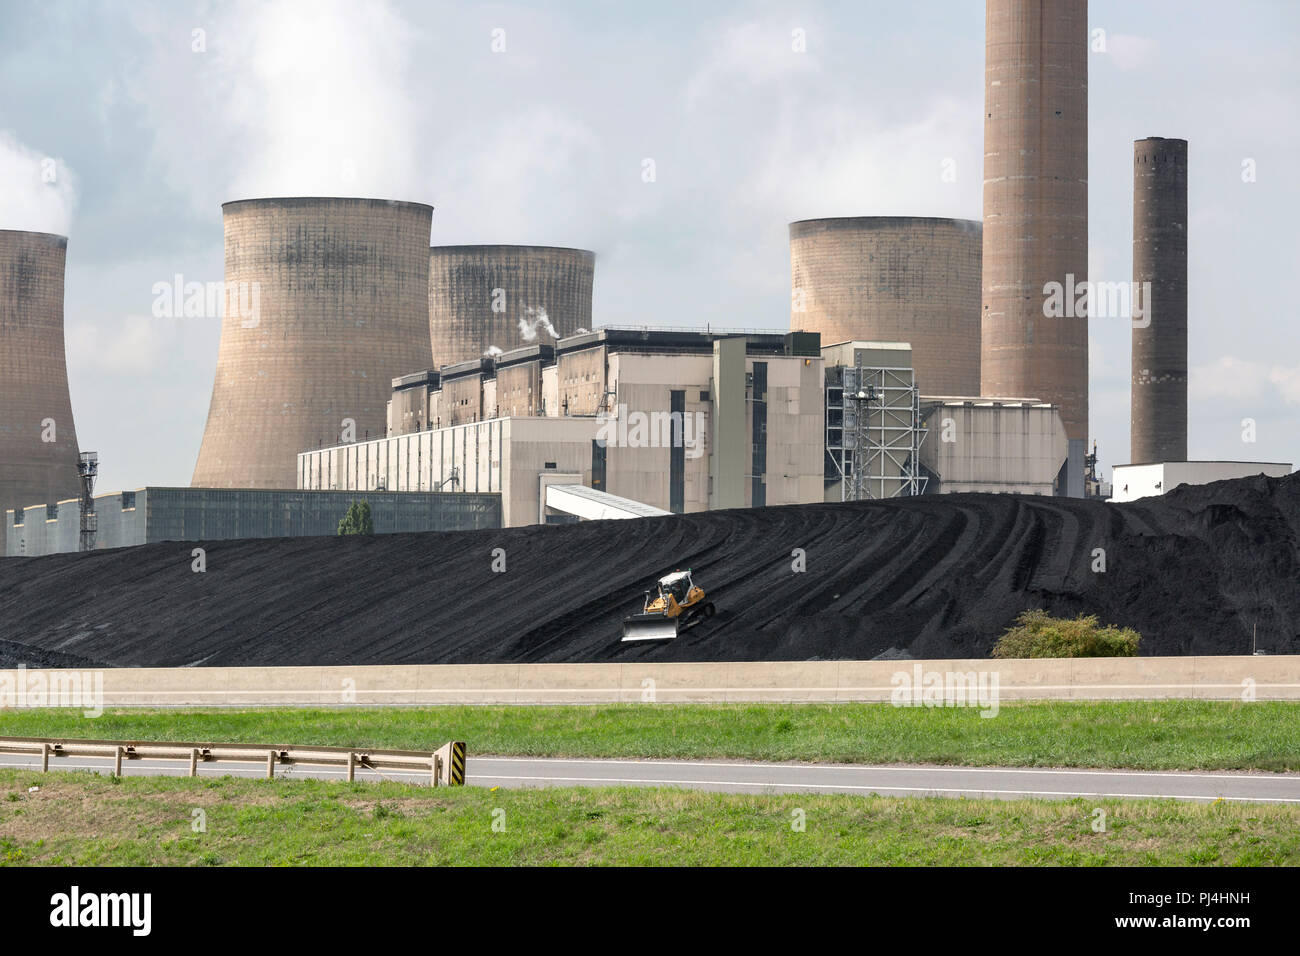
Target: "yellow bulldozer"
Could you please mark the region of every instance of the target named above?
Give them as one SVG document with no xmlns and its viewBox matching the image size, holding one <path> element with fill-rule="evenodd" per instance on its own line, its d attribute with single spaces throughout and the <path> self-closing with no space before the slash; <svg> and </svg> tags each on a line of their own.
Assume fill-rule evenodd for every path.
<svg viewBox="0 0 1300 956">
<path fill-rule="evenodd" d="M 683 571 L 678 570 L 659 579 L 656 591 L 645 591 L 642 613 L 624 619 L 622 642 L 666 641 L 674 639 L 690 627 L 713 616 L 715 609 L 713 604 L 706 600 L 705 592 L 693 582 L 690 569 Z"/>
</svg>

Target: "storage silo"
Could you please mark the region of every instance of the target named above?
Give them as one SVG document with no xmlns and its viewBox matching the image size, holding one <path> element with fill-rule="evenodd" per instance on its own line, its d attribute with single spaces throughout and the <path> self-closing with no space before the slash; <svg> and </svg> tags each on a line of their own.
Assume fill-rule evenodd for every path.
<svg viewBox="0 0 1300 956">
<path fill-rule="evenodd" d="M 792 285 L 791 329 L 819 332 L 824 345 L 853 341 L 910 342 L 918 386 L 927 395 L 975 396 L 980 389 L 980 327 L 981 223 L 958 219 L 911 217 L 846 217 L 798 221 L 789 225 Z"/>
<path fill-rule="evenodd" d="M 580 329 L 591 330 L 595 252 L 575 248 L 515 245 L 454 245 L 429 248 L 428 325 L 435 365 L 439 367 L 481 358 L 493 348 L 505 351 L 535 343 L 552 344 L 557 338 L 574 334 Z"/>
<path fill-rule="evenodd" d="M 1070 447 L 1064 492 L 1081 498 L 1088 428 L 1088 318 L 1077 313 L 1075 289 L 1088 280 L 1088 170 L 1087 153 L 1088 5 L 1086 0 L 987 0 L 984 152 L 983 279 L 981 390 L 982 395 L 1031 397 L 1058 405 Z M 1055 304 L 1049 302 L 1053 285 L 1061 291 Z"/>
<path fill-rule="evenodd" d="M 67 237 L 35 232 L 0 230 L 0 519 L 6 510 L 79 497 L 78 470 L 79 451 L 71 406 L 66 363 L 64 325 L 64 283 Z M 8 521 L 0 520 L 0 556 L 4 556 Z"/>
<path fill-rule="evenodd" d="M 1187 227 L 1188 141 L 1155 137 L 1134 142 L 1133 274 L 1134 294 L 1141 306 L 1141 317 L 1134 313 L 1131 365 L 1131 463 L 1186 461 L 1187 455 L 1188 405 L 1188 330 L 1187 307 L 1188 277 L 1188 236 Z"/>
<path fill-rule="evenodd" d="M 311 448 L 386 434 L 386 405 L 394 377 L 430 366 L 427 307 L 428 253 L 433 207 L 417 203 L 355 198 L 275 198 L 224 203 L 226 305 L 209 415 L 192 482 L 197 487 L 295 488 L 297 453 Z"/>
</svg>

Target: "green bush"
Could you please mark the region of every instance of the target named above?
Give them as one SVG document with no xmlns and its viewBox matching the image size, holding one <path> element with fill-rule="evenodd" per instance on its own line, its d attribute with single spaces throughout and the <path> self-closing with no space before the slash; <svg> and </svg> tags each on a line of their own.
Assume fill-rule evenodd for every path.
<svg viewBox="0 0 1300 956">
<path fill-rule="evenodd" d="M 1079 614 L 1075 619 L 1055 618 L 1043 610 L 1028 610 L 1019 615 L 1015 624 L 998 641 L 992 652 L 994 658 L 1130 657 L 1138 655 L 1140 634 L 1132 629 L 1100 625 L 1096 616 Z"/>
<path fill-rule="evenodd" d="M 373 521 L 369 503 L 365 500 L 357 501 L 353 500 L 350 505 L 348 512 L 339 524 L 337 534 L 342 535 L 361 534 L 370 535 L 374 533 Z"/>
</svg>

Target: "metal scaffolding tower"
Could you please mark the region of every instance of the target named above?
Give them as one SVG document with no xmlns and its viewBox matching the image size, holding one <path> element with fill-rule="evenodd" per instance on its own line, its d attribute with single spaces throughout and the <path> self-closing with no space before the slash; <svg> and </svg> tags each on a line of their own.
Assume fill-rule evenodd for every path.
<svg viewBox="0 0 1300 956">
<path fill-rule="evenodd" d="M 866 367 L 859 365 L 828 369 L 826 430 L 827 478 L 840 480 L 841 500 L 865 500 L 924 494 L 928 480 L 920 471 L 919 450 L 926 433 L 920 414 L 919 393 L 912 368 Z"/>
<path fill-rule="evenodd" d="M 83 552 L 94 551 L 96 546 L 97 520 L 93 496 L 94 485 L 97 477 L 98 463 L 96 452 L 82 452 L 79 458 L 78 469 L 81 487 L 80 506 L 80 527 L 79 550 Z"/>
</svg>

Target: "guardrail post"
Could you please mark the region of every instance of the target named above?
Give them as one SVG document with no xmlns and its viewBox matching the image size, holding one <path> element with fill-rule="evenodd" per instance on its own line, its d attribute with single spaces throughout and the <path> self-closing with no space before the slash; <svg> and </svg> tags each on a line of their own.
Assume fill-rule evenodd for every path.
<svg viewBox="0 0 1300 956">
<path fill-rule="evenodd" d="M 432 781 L 433 787 L 442 784 L 459 786 L 464 784 L 465 774 L 466 746 L 464 742 L 453 741 L 446 744 L 435 752 L 431 761 Z"/>
<path fill-rule="evenodd" d="M 115 748 L 114 768 L 113 775 L 119 777 L 122 775 L 122 761 L 125 749 L 120 745 Z"/>
<path fill-rule="evenodd" d="M 42 763 L 41 768 L 42 772 L 47 772 L 49 768 L 50 746 L 48 743 L 42 743 Z"/>
<path fill-rule="evenodd" d="M 271 750 L 268 754 L 266 766 L 266 779 L 274 779 L 274 767 L 276 756 L 276 752 Z"/>
<path fill-rule="evenodd" d="M 441 751 L 431 754 L 430 763 L 430 771 L 431 769 L 430 784 L 431 787 L 436 787 L 440 784 L 442 762 Z"/>
<path fill-rule="evenodd" d="M 449 784 L 455 786 L 463 786 L 465 781 L 466 751 L 466 743 L 454 741 L 449 744 L 451 756 L 450 765 Z"/>
<path fill-rule="evenodd" d="M 350 751 L 347 756 L 347 769 L 346 778 L 348 782 L 353 782 L 355 779 L 356 754 Z"/>
<path fill-rule="evenodd" d="M 191 749 L 189 763 L 189 776 L 192 778 L 197 777 L 197 768 L 199 752 L 197 748 Z"/>
</svg>

